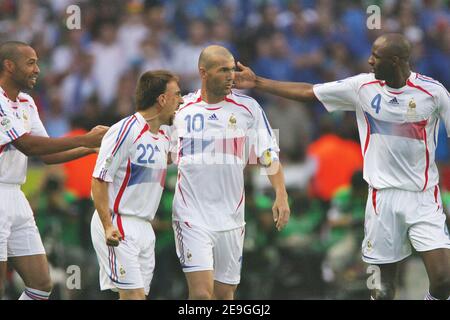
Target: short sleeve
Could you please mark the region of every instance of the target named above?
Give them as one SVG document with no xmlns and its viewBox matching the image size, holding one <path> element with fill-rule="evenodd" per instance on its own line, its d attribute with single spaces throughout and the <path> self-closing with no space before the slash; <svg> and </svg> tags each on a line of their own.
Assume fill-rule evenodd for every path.
<svg viewBox="0 0 450 320">
<path fill-rule="evenodd" d="M 254 105 L 255 105 L 254 112 L 254 122 L 249 135 L 251 145 L 254 149 L 256 157 L 259 158 L 263 155 L 265 151 L 270 150 L 270 151 L 279 152 L 279 147 L 276 138 L 276 132 L 272 129 L 265 113 L 258 103 L 255 100 Z"/>
<path fill-rule="evenodd" d="M 121 127 L 121 121 L 119 123 L 111 127 L 105 135 L 102 140 L 95 168 L 93 173 L 93 177 L 108 182 L 112 182 L 115 175 L 121 164 L 127 160 L 129 156 L 129 151 L 132 144 L 133 135 L 129 132 L 132 128 L 125 128 Z"/>
<path fill-rule="evenodd" d="M 31 133 L 32 135 L 37 136 L 48 137 L 48 134 L 39 116 L 39 114 L 36 106 L 33 101 L 31 105 L 32 109 L 31 114 L 31 119 L 32 123 L 31 124 Z"/>
<path fill-rule="evenodd" d="M 447 136 L 450 137 L 450 95 L 448 91 L 444 88 L 441 89 L 443 90 L 439 90 L 440 94 L 439 93 L 438 105 L 439 115 L 444 123 L 446 128 Z"/>
<path fill-rule="evenodd" d="M 329 112 L 338 111 L 355 111 L 358 104 L 358 89 L 362 81 L 362 79 L 367 77 L 367 75 L 360 75 L 337 81 L 314 85 L 313 90 L 316 96 Z"/>
<path fill-rule="evenodd" d="M 5 145 L 14 141 L 20 137 L 27 132 L 23 124 L 22 120 L 17 117 L 13 109 L 9 103 L 2 98 L 0 101 L 0 145 Z"/>
</svg>

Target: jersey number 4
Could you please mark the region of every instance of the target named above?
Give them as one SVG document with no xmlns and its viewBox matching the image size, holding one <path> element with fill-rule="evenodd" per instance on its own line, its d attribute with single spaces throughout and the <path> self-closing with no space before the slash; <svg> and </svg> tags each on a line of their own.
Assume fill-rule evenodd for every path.
<svg viewBox="0 0 450 320">
<path fill-rule="evenodd" d="M 373 99 L 371 103 L 371 107 L 376 110 L 374 111 L 378 114 L 381 108 L 381 95 L 379 94 L 377 94 Z"/>
</svg>

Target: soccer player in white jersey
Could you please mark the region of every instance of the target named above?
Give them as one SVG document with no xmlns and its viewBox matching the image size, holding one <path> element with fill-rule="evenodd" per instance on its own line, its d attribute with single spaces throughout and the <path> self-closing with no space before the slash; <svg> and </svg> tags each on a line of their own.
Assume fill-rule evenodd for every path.
<svg viewBox="0 0 450 320">
<path fill-rule="evenodd" d="M 0 45 L 0 299 L 2 295 L 6 274 L 7 260 L 14 268 L 25 282 L 25 290 L 19 299 L 24 300 L 48 300 L 52 286 L 46 255 L 30 206 L 20 188 L 26 179 L 27 163 L 28 156 L 39 156 L 46 164 L 54 164 L 72 160 L 96 152 L 93 148 L 98 147 L 103 136 L 107 129 L 99 127 L 83 136 L 64 138 L 49 138 L 39 116 L 36 106 L 31 96 L 21 91 L 32 89 L 36 83 L 39 72 L 37 53 L 29 46 L 23 42 L 9 41 Z"/>
<path fill-rule="evenodd" d="M 149 292 L 155 263 L 154 253 L 155 237 L 150 221 L 154 218 L 162 195 L 165 180 L 170 140 L 162 125 L 172 125 L 175 111 L 183 101 L 176 77 L 167 70 L 146 72 L 140 77 L 136 91 L 136 100 L 137 112 L 113 125 L 103 139 L 92 180 L 92 193 L 96 210 L 91 221 L 91 235 L 100 266 L 100 286 L 102 290 L 111 289 L 119 291 L 120 299 L 145 299 Z"/>
<path fill-rule="evenodd" d="M 176 241 L 177 254 L 187 279 L 190 299 L 233 299 L 240 277 L 244 237 L 244 207 L 245 199 L 243 170 L 246 164 L 248 154 L 244 151 L 250 142 L 253 147 L 254 154 L 262 164 L 269 166 L 269 177 L 276 194 L 273 209 L 276 226 L 279 231 L 287 222 L 290 214 L 281 166 L 278 160 L 278 147 L 274 134 L 260 105 L 252 98 L 231 91 L 235 69 L 235 62 L 231 53 L 222 46 L 209 46 L 203 50 L 199 58 L 199 71 L 202 82 L 201 90 L 186 96 L 184 103 L 176 114 L 174 124 L 174 131 L 177 136 L 176 151 L 179 171 L 173 205 L 173 225 Z"/>
<path fill-rule="evenodd" d="M 364 164 L 364 178 L 369 185 L 369 195 L 366 208 L 365 227 L 365 238 L 362 245 L 363 260 L 369 264 L 378 265 L 381 271 L 381 287 L 371 291 L 373 299 L 394 299 L 395 293 L 398 263 L 411 254 L 410 244 L 420 253 L 426 268 L 430 283 L 425 299 L 448 299 L 450 292 L 450 241 L 438 185 L 438 171 L 434 160 L 439 120 L 443 120 L 450 137 L 450 94 L 439 82 L 410 70 L 409 61 L 411 45 L 402 34 L 386 34 L 375 40 L 368 63 L 373 67 L 372 72 L 329 83 L 314 85 L 306 83 L 280 82 L 258 77 L 248 68 L 238 63 L 242 71 L 237 73 L 236 86 L 240 88 L 255 88 L 274 94 L 301 101 L 320 100 L 329 111 L 339 110 L 356 112 Z"/>
</svg>

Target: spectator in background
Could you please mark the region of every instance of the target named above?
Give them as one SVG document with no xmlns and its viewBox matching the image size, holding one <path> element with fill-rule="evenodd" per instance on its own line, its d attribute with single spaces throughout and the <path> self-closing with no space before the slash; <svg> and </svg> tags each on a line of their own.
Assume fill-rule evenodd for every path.
<svg viewBox="0 0 450 320">
<path fill-rule="evenodd" d="M 97 154 L 92 154 L 85 157 L 64 163 L 62 166 L 65 174 L 64 188 L 75 196 L 73 200 L 75 210 L 79 223 L 78 233 L 81 247 L 86 250 L 91 248 L 89 228 L 90 229 L 91 212 L 93 212 L 93 203 L 91 199 L 91 177 L 97 158 Z M 71 119 L 70 125 L 72 129 L 65 135 L 69 137 L 85 134 L 90 126 L 89 122 L 82 116 L 76 116 Z"/>
</svg>

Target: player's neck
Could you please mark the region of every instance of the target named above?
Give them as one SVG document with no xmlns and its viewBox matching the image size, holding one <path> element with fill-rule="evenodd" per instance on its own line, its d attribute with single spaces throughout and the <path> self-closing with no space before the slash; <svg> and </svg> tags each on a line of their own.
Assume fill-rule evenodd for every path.
<svg viewBox="0 0 450 320">
<path fill-rule="evenodd" d="M 4 78 L 0 78 L 0 86 L 5 92 L 8 98 L 13 101 L 16 101 L 18 95 L 20 91 L 20 90 L 13 82 L 9 80 Z"/>
<path fill-rule="evenodd" d="M 204 88 L 202 88 L 201 91 L 201 95 L 202 101 L 204 101 L 209 104 L 215 104 L 220 102 L 224 100 L 225 98 L 225 96 L 221 95 L 219 96 L 215 95 L 210 92 L 209 92 Z"/>
<path fill-rule="evenodd" d="M 161 122 L 159 118 L 159 112 L 155 112 L 152 107 L 151 109 L 146 110 L 142 111 L 138 111 L 143 117 L 146 121 L 149 126 L 149 131 L 154 134 L 157 134 L 162 123 Z"/>
<path fill-rule="evenodd" d="M 386 80 L 386 83 L 389 87 L 397 89 L 405 86 L 407 81 L 410 76 L 411 72 L 409 68 L 406 68 L 402 70 L 400 68 L 398 71 L 394 76 L 394 78 L 390 80 Z"/>
</svg>

